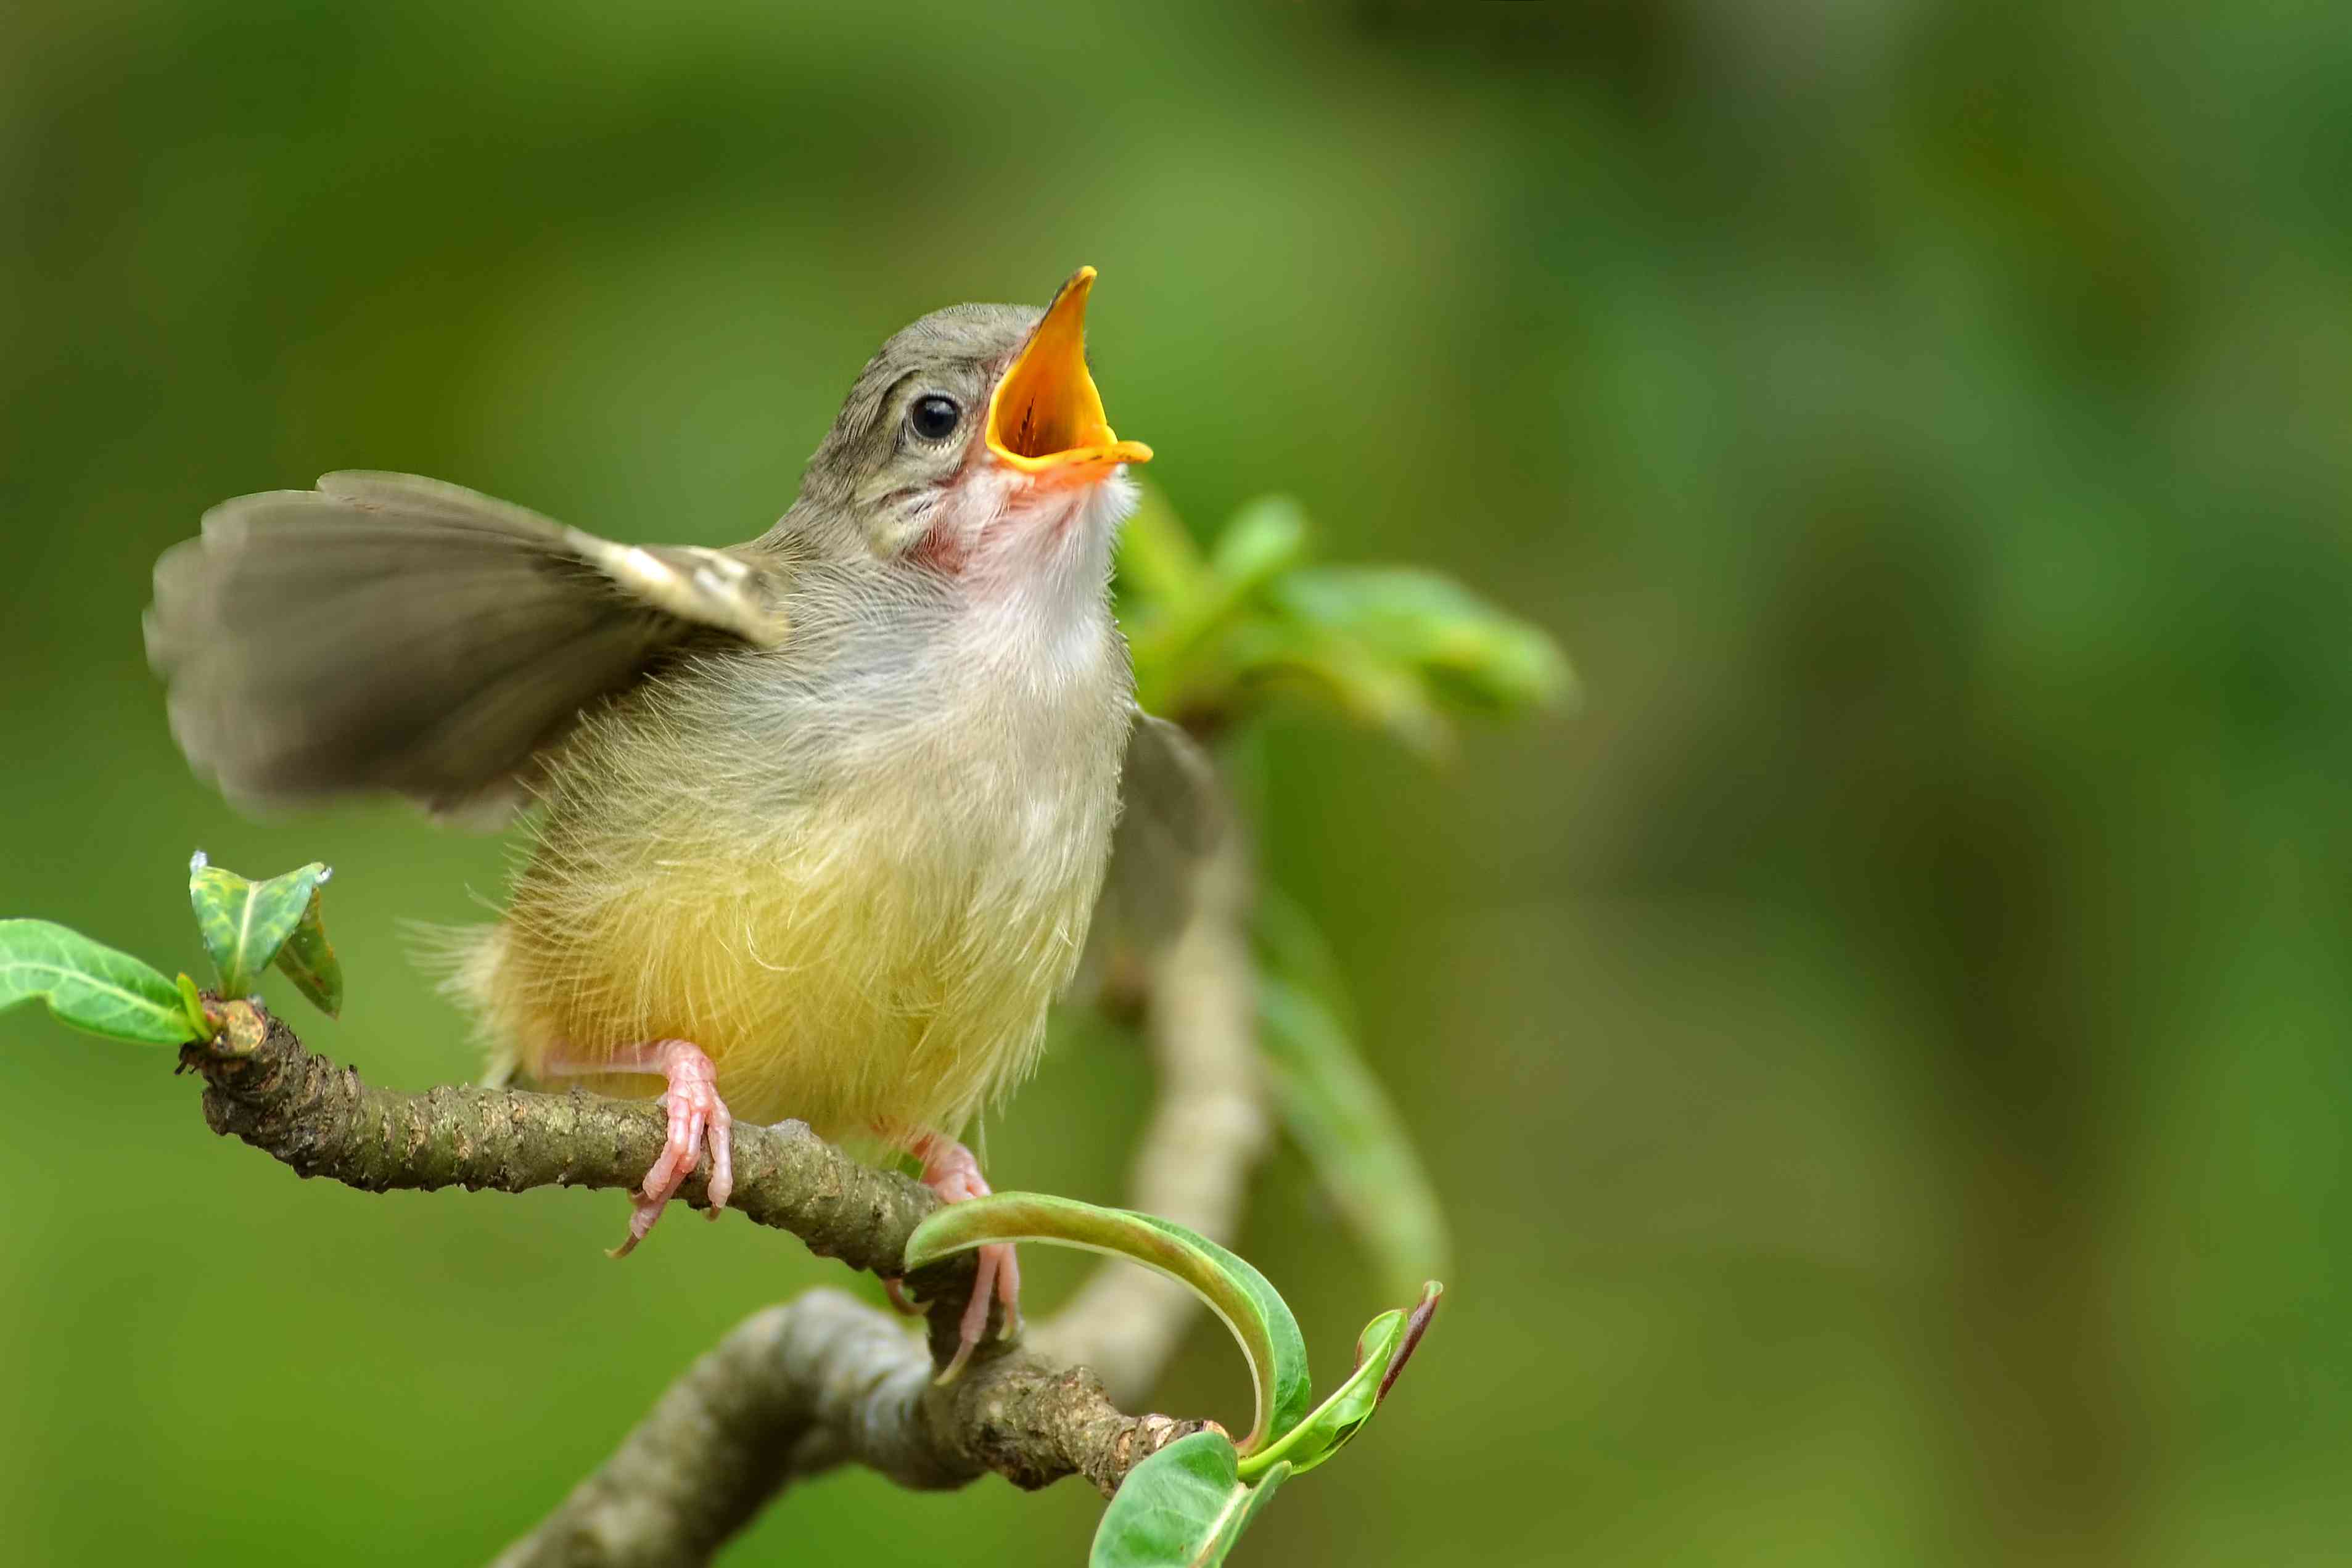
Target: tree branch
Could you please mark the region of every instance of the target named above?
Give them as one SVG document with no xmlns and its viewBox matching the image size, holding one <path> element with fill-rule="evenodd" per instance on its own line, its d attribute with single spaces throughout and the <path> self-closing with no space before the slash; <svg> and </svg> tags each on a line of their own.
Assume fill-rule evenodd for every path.
<svg viewBox="0 0 2352 1568">
<path fill-rule="evenodd" d="M 434 1190 L 451 1186 L 515 1192 L 548 1186 L 630 1189 L 658 1157 L 667 1134 L 666 1114 L 651 1102 L 453 1085 L 413 1094 L 367 1086 L 355 1071 L 310 1053 L 283 1020 L 263 1014 L 264 1038 L 237 1043 L 229 1030 L 212 1045 L 185 1047 L 183 1059 L 208 1082 L 203 1105 L 209 1126 L 268 1152 L 305 1177 L 322 1176 L 364 1190 Z M 900 1175 L 862 1164 L 827 1145 L 799 1122 L 769 1127 L 737 1124 L 733 1142 L 736 1190 L 728 1206 L 756 1223 L 791 1231 L 817 1253 L 878 1274 L 896 1274 L 908 1236 L 939 1201 L 927 1188 Z M 707 1210 L 706 1177 L 699 1172 L 688 1177 L 680 1200 Z"/>
<path fill-rule="evenodd" d="M 567 1504 L 565 1512 L 610 1519 L 615 1496 L 633 1496 L 622 1511 L 667 1511 L 685 1540 L 688 1522 L 730 1520 L 704 1552 L 791 1475 L 802 1439 L 826 1463 L 855 1458 L 911 1486 L 952 1486 L 991 1470 L 1030 1489 L 1080 1473 L 1108 1495 L 1137 1461 L 1203 1424 L 1122 1415 L 1085 1368 L 1055 1367 L 1019 1351 L 985 1354 L 951 1385 L 933 1385 L 931 1354 L 888 1317 L 838 1296 L 816 1296 L 804 1319 L 756 1317 L 673 1387 L 647 1422 Z M 244 1139 L 306 1176 L 322 1176 L 364 1190 L 464 1188 L 516 1191 L 544 1186 L 630 1188 L 655 1160 L 665 1135 L 665 1114 L 651 1103 L 463 1086 L 408 1093 L 377 1088 L 308 1051 L 281 1019 L 230 1003 L 233 1026 L 212 1044 L 184 1047 L 183 1061 L 205 1077 L 205 1116 L 215 1131 Z M 850 1159 L 796 1123 L 734 1128 L 737 1197 L 730 1203 L 756 1222 L 792 1231 L 817 1251 L 881 1275 L 897 1275 L 908 1236 L 939 1200 L 915 1181 Z M 932 1340 L 954 1343 L 954 1319 L 970 1289 L 971 1261 L 960 1258 L 909 1277 L 909 1291 L 934 1302 Z M 694 1458 L 708 1461 L 714 1442 L 730 1453 L 725 1464 L 680 1464 L 677 1433 L 697 1427 Z M 664 1557 L 591 1555 L 533 1562 L 671 1561 Z M 764 1437 L 797 1425 L 804 1430 L 782 1451 Z M 708 1206 L 698 1175 L 683 1195 L 691 1205 Z"/>
<path fill-rule="evenodd" d="M 908 1430 L 909 1420 L 858 1421 L 854 1407 L 861 1402 L 895 1413 L 918 1397 L 929 1368 L 903 1330 L 838 1291 L 814 1291 L 786 1306 L 771 1307 L 737 1327 L 677 1380 L 608 1461 L 579 1486 L 547 1521 L 500 1554 L 493 1568 L 552 1568 L 585 1563 L 675 1568 L 700 1563 L 780 1490 L 781 1479 L 821 1469 L 814 1449 L 840 1448 L 828 1433 Z M 892 1454 L 868 1459 L 907 1486 L 953 1486 L 966 1476 L 921 1456 Z"/>
<path fill-rule="evenodd" d="M 845 1462 L 862 1463 L 910 1489 L 954 1488 L 992 1467 L 1030 1486 L 1053 1477 L 1026 1469 L 1040 1459 L 1087 1474 L 1107 1495 L 1134 1462 L 1203 1424 L 1118 1415 L 1083 1367 L 1048 1373 L 1021 1355 L 979 1365 L 950 1390 L 933 1386 L 930 1357 L 891 1317 L 837 1291 L 817 1290 L 747 1319 L 676 1382 L 612 1457 L 540 1526 L 499 1555 L 492 1568 L 688 1568 L 702 1562 L 789 1482 Z"/>
</svg>

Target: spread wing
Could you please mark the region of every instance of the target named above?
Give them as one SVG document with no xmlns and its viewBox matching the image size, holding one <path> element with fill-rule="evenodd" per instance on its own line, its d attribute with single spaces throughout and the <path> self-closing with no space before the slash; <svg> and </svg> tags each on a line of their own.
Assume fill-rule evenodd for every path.
<svg viewBox="0 0 2352 1568">
<path fill-rule="evenodd" d="M 1178 936 L 1190 918 L 1199 893 L 1197 877 L 1231 824 L 1212 761 L 1179 726 L 1138 710 L 1131 727 L 1122 770 L 1121 814 L 1075 988 L 1092 992 L 1111 977 L 1118 956 L 1148 961 Z"/>
<path fill-rule="evenodd" d="M 240 805 L 272 806 L 359 791 L 397 792 L 442 815 L 498 818 L 520 800 L 536 762 L 595 701 L 635 682 L 662 655 L 690 645 L 777 645 L 786 638 L 781 568 L 730 550 L 618 545 L 460 486 L 405 475 L 346 471 L 322 476 L 316 490 L 260 493 L 226 501 L 205 515 L 202 534 L 160 558 L 144 628 L 150 661 L 168 684 L 172 733 L 193 766 Z"/>
</svg>

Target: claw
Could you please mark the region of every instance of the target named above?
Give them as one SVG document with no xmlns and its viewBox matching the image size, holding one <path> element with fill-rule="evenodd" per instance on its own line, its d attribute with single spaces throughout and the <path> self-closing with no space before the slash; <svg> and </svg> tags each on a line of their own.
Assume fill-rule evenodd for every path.
<svg viewBox="0 0 2352 1568">
<path fill-rule="evenodd" d="M 662 1074 L 668 1086 L 659 1100 L 668 1113 L 664 1148 L 634 1193 L 628 1236 L 608 1254 L 617 1259 L 632 1252 L 656 1223 L 667 1206 L 698 1167 L 706 1143 L 712 1159 L 708 1185 L 709 1218 L 717 1219 L 732 1193 L 731 1113 L 716 1091 L 714 1064 L 699 1048 L 686 1040 L 670 1040 L 598 1061 L 550 1063 L 553 1073 L 643 1072 Z"/>
<path fill-rule="evenodd" d="M 1012 1244 L 1003 1244 L 996 1280 L 996 1294 L 1003 1311 L 1004 1332 L 1007 1338 L 1017 1338 L 1022 1331 L 1022 1321 L 1018 1302 L 1020 1280 L 1016 1249 Z"/>
<path fill-rule="evenodd" d="M 942 1385 L 953 1382 L 962 1372 L 987 1330 L 992 1297 L 1004 1308 L 1003 1338 L 1019 1334 L 1017 1260 L 1012 1244 L 995 1242 L 978 1249 L 978 1266 L 971 1295 L 960 1320 L 958 1349 L 935 1381 Z M 954 1140 L 929 1134 L 915 1138 L 910 1149 L 923 1163 L 922 1179 L 943 1201 L 955 1202 L 989 1195 L 991 1190 L 969 1148 Z"/>
</svg>

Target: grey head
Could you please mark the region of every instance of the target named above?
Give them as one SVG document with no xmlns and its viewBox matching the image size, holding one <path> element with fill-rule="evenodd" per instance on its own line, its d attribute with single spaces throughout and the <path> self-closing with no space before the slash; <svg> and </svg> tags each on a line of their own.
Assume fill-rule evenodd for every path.
<svg viewBox="0 0 2352 1568">
<path fill-rule="evenodd" d="M 832 504 L 849 504 L 910 485 L 944 482 L 961 467 L 985 416 L 989 392 L 1044 315 L 1040 308 L 1014 305 L 962 304 L 929 313 L 890 337 L 861 370 L 831 428 L 813 456 L 803 484 Z"/>
<path fill-rule="evenodd" d="M 986 516 L 1071 493 L 1111 474 L 1120 464 L 1149 461 L 1150 448 L 1118 439 L 1106 422 L 1084 353 L 1084 312 L 1095 273 L 1083 267 L 1060 288 L 1047 308 L 964 303 L 930 313 L 892 336 L 864 367 L 804 472 L 798 501 L 767 542 L 831 554 L 860 549 L 886 561 L 922 549 L 950 508 Z"/>
</svg>

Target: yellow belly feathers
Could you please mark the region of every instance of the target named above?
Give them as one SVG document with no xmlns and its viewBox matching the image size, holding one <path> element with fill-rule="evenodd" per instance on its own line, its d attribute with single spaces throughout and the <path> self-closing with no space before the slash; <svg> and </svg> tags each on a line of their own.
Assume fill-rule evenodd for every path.
<svg viewBox="0 0 2352 1568">
<path fill-rule="evenodd" d="M 789 805 L 759 804 L 758 769 L 706 758 L 696 770 L 675 772 L 647 710 L 590 738 L 591 759 L 560 775 L 503 923 L 471 936 L 451 988 L 480 1017 L 495 1044 L 534 1078 L 549 1079 L 551 1063 L 584 1068 L 655 1040 L 690 1040 L 714 1061 L 719 1091 L 737 1116 L 761 1123 L 798 1117 L 829 1137 L 956 1130 L 1032 1070 L 1042 1045 L 1045 1008 L 1076 965 L 1116 816 L 1117 767 L 1125 723 L 1089 723 L 1090 742 L 991 750 L 979 765 L 970 737 L 941 734 L 927 764 L 894 766 Z M 597 1084 L 614 1092 L 654 1092 L 658 1081 L 632 1076 Z"/>
</svg>

